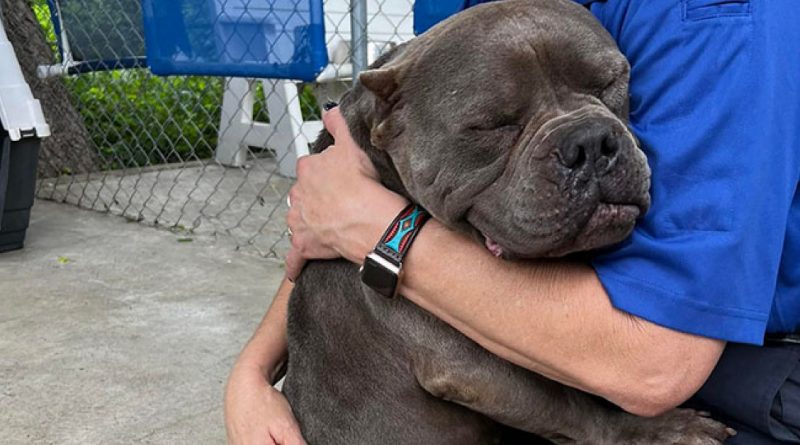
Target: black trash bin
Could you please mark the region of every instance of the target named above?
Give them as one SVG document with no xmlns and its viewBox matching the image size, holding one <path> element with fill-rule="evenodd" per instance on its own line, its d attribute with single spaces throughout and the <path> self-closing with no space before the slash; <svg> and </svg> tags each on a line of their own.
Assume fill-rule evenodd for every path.
<svg viewBox="0 0 800 445">
<path fill-rule="evenodd" d="M 23 138 L 18 141 L 11 141 L 4 129 L 0 125 L 0 253 L 22 248 L 30 218 L 30 211 L 34 200 L 38 153 L 41 139 L 34 137 Z"/>
</svg>

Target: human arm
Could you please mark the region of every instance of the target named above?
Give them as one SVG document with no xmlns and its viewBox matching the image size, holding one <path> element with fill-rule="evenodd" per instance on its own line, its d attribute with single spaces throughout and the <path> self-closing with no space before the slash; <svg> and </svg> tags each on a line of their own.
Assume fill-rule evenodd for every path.
<svg viewBox="0 0 800 445">
<path fill-rule="evenodd" d="M 407 259 L 405 278 L 400 293 L 440 318 L 500 357 L 563 383 L 606 398 L 630 412 L 641 415 L 655 415 L 677 406 L 690 397 L 703 384 L 715 365 L 724 346 L 724 342 L 674 331 L 615 309 L 593 269 L 585 264 L 551 261 L 511 263 L 498 260 L 472 241 L 446 229 L 435 222 L 421 232 Z"/>
<path fill-rule="evenodd" d="M 724 346 L 723 342 L 673 331 L 615 309 L 593 270 L 587 265 L 562 262 L 509 262 L 497 259 L 475 243 L 431 220 L 422 230 L 407 258 L 401 294 L 448 323 L 496 355 L 561 382 L 601 396 L 636 414 L 655 415 L 680 404 L 695 392 L 711 372 Z M 292 258 L 311 258 L 315 249 L 324 246 L 355 263 L 360 263 L 376 242 L 385 228 L 405 203 L 404 199 L 383 188 L 372 178 L 363 174 L 352 160 L 360 152 L 348 136 L 338 110 L 325 115 L 326 125 L 336 139 L 336 144 L 321 154 L 301 159 L 298 165 L 298 182 L 292 191 L 293 208 L 287 218 L 294 232 Z M 288 274 L 296 274 L 303 261 L 293 261 Z"/>
<path fill-rule="evenodd" d="M 272 386 L 287 358 L 287 323 L 286 316 L 289 296 L 293 286 L 288 280 L 284 280 L 278 290 L 270 307 L 253 335 L 241 352 L 231 371 L 226 389 L 224 402 L 226 427 L 229 443 L 239 445 L 250 444 L 254 445 L 271 444 L 304 444 L 298 425 L 284 396 Z"/>
</svg>

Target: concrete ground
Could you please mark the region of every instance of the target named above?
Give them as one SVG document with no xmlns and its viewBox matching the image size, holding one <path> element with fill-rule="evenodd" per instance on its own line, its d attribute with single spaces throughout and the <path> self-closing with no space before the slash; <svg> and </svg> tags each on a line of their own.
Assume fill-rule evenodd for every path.
<svg viewBox="0 0 800 445">
<path fill-rule="evenodd" d="M 223 387 L 231 364 L 263 314 L 283 274 L 280 264 L 235 251 L 231 240 L 212 236 L 179 234 L 128 222 L 120 217 L 77 209 L 73 206 L 36 201 L 25 249 L 0 255 L 0 444 L 222 444 L 225 439 L 222 411 Z"/>
</svg>

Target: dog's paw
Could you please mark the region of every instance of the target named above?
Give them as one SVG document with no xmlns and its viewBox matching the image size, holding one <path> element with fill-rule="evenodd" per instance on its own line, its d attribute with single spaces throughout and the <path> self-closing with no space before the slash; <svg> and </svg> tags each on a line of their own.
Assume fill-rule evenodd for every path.
<svg viewBox="0 0 800 445">
<path fill-rule="evenodd" d="M 697 411 L 689 409 L 675 409 L 661 416 L 644 419 L 634 428 L 627 432 L 632 433 L 628 438 L 623 438 L 622 443 L 641 445 L 721 445 L 730 437 L 736 434 L 735 430 L 709 417 L 707 413 Z"/>
</svg>

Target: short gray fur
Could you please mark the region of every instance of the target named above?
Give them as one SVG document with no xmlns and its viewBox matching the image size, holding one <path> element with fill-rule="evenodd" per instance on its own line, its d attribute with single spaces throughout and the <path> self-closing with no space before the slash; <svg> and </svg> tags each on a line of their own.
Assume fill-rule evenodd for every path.
<svg viewBox="0 0 800 445">
<path fill-rule="evenodd" d="M 626 124 L 628 64 L 605 31 L 587 11 L 568 0 L 516 0 L 477 6 L 448 20 L 379 60 L 339 104 L 355 139 L 374 162 L 385 186 L 419 203 L 450 228 L 497 241 L 507 259 L 566 255 L 618 242 L 629 234 L 637 216 L 648 208 L 649 169 Z M 656 418 L 640 418 L 623 412 L 608 403 L 501 360 L 444 323 L 403 298 L 386 299 L 361 284 L 356 265 L 340 260 L 310 262 L 299 278 L 289 304 L 289 363 L 284 389 L 309 444 L 477 444 L 504 443 L 505 425 L 539 435 L 559 444 L 721 444 L 727 436 L 725 426 L 689 410 L 676 410 Z M 625 204 L 637 211 L 600 214 L 598 203 Z M 313 149 L 317 152 L 332 144 L 330 135 L 323 133 Z M 598 152 L 581 147 L 598 138 L 603 141 Z"/>
</svg>

